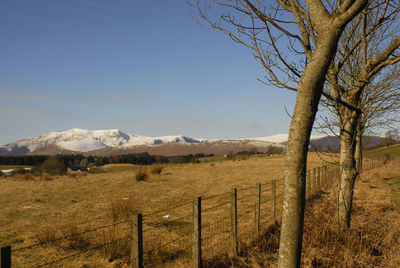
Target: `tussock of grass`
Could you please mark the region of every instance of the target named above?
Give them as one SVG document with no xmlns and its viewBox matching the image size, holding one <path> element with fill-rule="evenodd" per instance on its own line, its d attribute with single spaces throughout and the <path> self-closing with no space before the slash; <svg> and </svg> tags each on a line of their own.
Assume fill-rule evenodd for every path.
<svg viewBox="0 0 400 268">
<path fill-rule="evenodd" d="M 42 177 L 41 175 L 40 180 L 47 181 L 51 181 L 55 179 L 55 177 L 49 174 L 45 173 L 46 174 L 42 174 Z"/>
<path fill-rule="evenodd" d="M 142 201 L 138 198 L 134 196 L 133 196 L 128 197 L 116 198 L 110 202 L 110 207 L 111 212 L 114 222 L 130 219 L 129 218 L 132 214 L 133 213 L 140 213 L 142 209 Z"/>
<path fill-rule="evenodd" d="M 69 250 L 83 250 L 89 247 L 91 243 L 90 243 L 89 239 L 88 239 L 81 234 L 82 230 L 80 230 L 76 224 L 77 223 L 68 223 L 70 224 L 61 227 L 60 230 L 62 237 L 64 237 L 62 244 L 63 248 Z"/>
<path fill-rule="evenodd" d="M 67 176 L 71 178 L 74 179 L 79 179 L 88 175 L 87 172 L 75 172 L 77 173 L 72 173 Z"/>
<path fill-rule="evenodd" d="M 35 176 L 33 174 L 29 173 L 24 173 L 26 174 L 15 174 L 13 177 L 13 179 L 17 180 L 26 181 L 31 181 L 35 180 Z"/>
<path fill-rule="evenodd" d="M 61 226 L 57 224 L 51 223 L 46 224 L 42 226 L 34 233 L 35 241 L 45 247 L 54 246 L 67 250 L 83 250 L 89 247 L 90 243 L 89 239 L 81 234 L 82 232 L 74 222 L 68 222 L 70 223 Z"/>
<path fill-rule="evenodd" d="M 45 245 L 54 244 L 54 241 L 59 238 L 59 231 L 54 225 L 50 224 L 47 224 L 43 226 L 34 233 L 34 236 L 36 240 L 36 244 L 37 243 Z"/>
<path fill-rule="evenodd" d="M 130 255 L 130 248 L 131 244 L 129 239 L 121 239 L 129 235 L 129 231 L 127 229 L 123 229 L 118 226 L 105 230 L 103 230 L 102 235 L 102 240 L 99 244 L 105 244 L 104 251 L 105 256 L 109 262 L 113 262 L 119 259 L 128 264 Z"/>
<path fill-rule="evenodd" d="M 147 180 L 149 176 L 148 177 L 147 169 L 141 166 L 136 170 L 135 175 L 136 182 L 137 181 L 145 181 Z"/>
<path fill-rule="evenodd" d="M 155 164 L 151 166 L 151 173 L 156 175 L 160 175 L 164 167 L 163 165 L 159 164 Z"/>
</svg>

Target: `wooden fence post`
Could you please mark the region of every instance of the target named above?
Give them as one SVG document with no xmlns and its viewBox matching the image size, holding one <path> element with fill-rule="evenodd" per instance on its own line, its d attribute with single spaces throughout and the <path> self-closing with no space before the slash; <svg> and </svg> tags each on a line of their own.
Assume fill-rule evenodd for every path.
<svg viewBox="0 0 400 268">
<path fill-rule="evenodd" d="M 232 246 L 232 254 L 237 257 L 238 251 L 238 226 L 237 207 L 237 190 L 238 189 L 234 188 L 231 191 L 231 226 Z"/>
<path fill-rule="evenodd" d="M 202 266 L 202 259 L 201 240 L 202 242 L 201 233 L 201 197 L 196 197 L 198 198 L 194 198 L 193 207 L 193 220 L 194 224 L 193 237 L 193 267 L 196 268 L 201 268 Z"/>
<path fill-rule="evenodd" d="M 319 190 L 323 190 L 325 189 L 324 174 L 324 170 L 323 166 L 319 168 L 320 170 L 320 182 L 321 186 L 320 184 L 321 189 Z"/>
<path fill-rule="evenodd" d="M 256 192 L 255 209 L 255 232 L 256 238 L 258 238 L 260 234 L 260 215 L 261 197 L 261 185 L 262 184 L 258 183 L 256 185 Z"/>
<path fill-rule="evenodd" d="M 11 246 L 6 246 L 1 248 L 1 253 L 0 258 L 1 268 L 11 268 Z"/>
<path fill-rule="evenodd" d="M 319 193 L 322 189 L 321 188 L 321 169 L 319 166 L 317 169 L 318 174 L 317 172 L 317 176 L 318 190 Z"/>
<path fill-rule="evenodd" d="M 272 193 L 272 211 L 274 224 L 276 222 L 277 218 L 276 212 L 277 212 L 276 206 L 277 202 L 276 197 L 276 180 L 272 180 L 272 185 L 271 189 Z"/>
<path fill-rule="evenodd" d="M 131 216 L 131 267 L 134 268 L 143 268 L 143 242 L 142 221 L 142 214 L 135 214 Z"/>
<path fill-rule="evenodd" d="M 317 184 L 316 180 L 317 174 L 316 168 L 313 168 L 313 193 L 316 194 L 317 190 Z"/>
<path fill-rule="evenodd" d="M 324 165 L 322 170 L 323 176 L 323 185 L 324 189 L 328 189 L 329 187 L 329 185 L 327 175 L 327 167 L 328 166 Z"/>
</svg>

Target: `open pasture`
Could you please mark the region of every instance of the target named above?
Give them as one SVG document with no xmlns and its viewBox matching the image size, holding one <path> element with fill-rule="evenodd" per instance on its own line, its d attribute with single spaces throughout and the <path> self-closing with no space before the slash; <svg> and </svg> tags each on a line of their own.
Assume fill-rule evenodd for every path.
<svg viewBox="0 0 400 268">
<path fill-rule="evenodd" d="M 115 220 L 120 220 L 115 212 L 115 205 L 122 200 L 132 200 L 129 208 L 147 214 L 179 204 L 189 202 L 196 196 L 206 197 L 228 192 L 234 187 L 239 188 L 253 187 L 257 183 L 267 183 L 273 180 L 281 180 L 283 176 L 284 156 L 257 156 L 242 160 L 230 160 L 191 164 L 183 164 L 165 165 L 160 175 L 151 174 L 148 166 L 149 179 L 139 182 L 134 179 L 137 166 L 115 165 L 103 168 L 111 172 L 95 174 L 85 174 L 73 176 L 56 176 L 49 179 L 31 178 L 27 180 L 15 178 L 4 179 L 0 181 L 0 203 L 2 207 L 0 214 L 0 245 L 10 244 L 15 248 L 23 247 L 38 242 L 41 233 L 59 231 L 65 233 L 65 227 L 72 226 L 77 230 L 85 230 L 92 229 L 109 224 Z M 325 163 L 334 161 L 333 157 L 326 155 L 310 153 L 308 168 L 320 166 Z M 37 258 L 43 261 L 46 257 L 46 252 L 53 253 L 65 250 L 79 250 L 73 247 L 61 250 L 50 245 L 46 247 L 45 253 Z M 100 257 L 94 258 L 100 266 L 108 265 L 108 261 L 99 250 Z M 23 259 L 28 255 L 22 255 L 16 256 L 16 261 L 23 263 Z M 190 213 L 191 206 L 186 206 L 181 213 Z M 77 267 L 83 263 L 77 260 Z M 102 240 L 107 240 L 105 232 Z"/>
</svg>

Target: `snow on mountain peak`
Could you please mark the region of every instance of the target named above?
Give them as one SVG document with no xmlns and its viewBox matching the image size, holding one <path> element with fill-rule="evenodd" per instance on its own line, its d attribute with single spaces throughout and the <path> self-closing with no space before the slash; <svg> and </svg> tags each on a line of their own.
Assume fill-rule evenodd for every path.
<svg viewBox="0 0 400 268">
<path fill-rule="evenodd" d="M 1 149 L 10 152 L 14 150 L 23 148 L 29 152 L 35 151 L 48 145 L 54 144 L 64 149 L 72 151 L 85 152 L 110 147 L 125 147 L 145 145 L 156 145 L 168 143 L 198 143 L 205 140 L 198 140 L 181 135 L 174 136 L 149 137 L 133 134 L 126 134 L 117 129 L 99 130 L 89 130 L 77 128 L 73 128 L 69 130 L 61 132 L 51 132 L 41 135 L 38 137 L 22 139 L 22 140 L 2 146 Z"/>
</svg>

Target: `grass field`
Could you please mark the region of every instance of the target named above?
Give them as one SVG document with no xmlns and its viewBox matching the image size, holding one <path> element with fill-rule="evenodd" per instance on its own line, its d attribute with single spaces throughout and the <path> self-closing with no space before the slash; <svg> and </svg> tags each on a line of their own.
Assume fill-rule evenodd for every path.
<svg viewBox="0 0 400 268">
<path fill-rule="evenodd" d="M 395 144 L 397 145 L 387 146 L 364 152 L 364 157 L 371 158 L 375 158 L 375 159 L 380 157 L 389 156 L 397 158 L 400 157 L 400 144 Z"/>
<path fill-rule="evenodd" d="M 259 182 L 265 183 L 275 179 L 282 179 L 284 162 L 283 156 L 261 156 L 251 157 L 245 160 L 234 160 L 219 161 L 191 164 L 183 164 L 165 165 L 160 175 L 154 175 L 149 172 L 150 176 L 146 181 L 137 182 L 134 177 L 138 166 L 126 165 L 111 165 L 103 167 L 106 171 L 105 173 L 70 176 L 62 176 L 41 178 L 18 176 L 0 181 L 0 203 L 2 207 L 0 214 L 0 245 L 12 244 L 14 248 L 22 247 L 37 242 L 44 233 L 53 233 L 58 230 L 65 233 L 70 226 L 74 226 L 76 232 L 94 228 L 108 224 L 113 221 L 112 206 L 122 200 L 132 200 L 134 209 L 145 213 L 149 213 L 182 203 L 189 202 L 196 196 L 206 197 L 227 192 L 233 187 L 242 188 L 252 186 Z M 40 261 L 46 260 L 46 255 L 57 254 L 75 249 L 48 246 L 33 260 Z M 330 162 L 335 160 L 330 156 L 311 153 L 309 157 L 309 168 L 320 166 L 324 163 L 323 159 Z M 109 263 L 99 250 L 100 257 L 95 254 L 92 261 L 99 266 L 115 265 Z M 22 267 L 30 267 L 24 261 L 29 253 L 16 256 L 16 262 Z M 83 262 L 78 258 L 72 267 L 81 267 Z M 192 210 L 188 205 L 186 213 Z"/>
<path fill-rule="evenodd" d="M 32 166 L 14 165 L 0 165 L 0 170 L 5 169 L 10 169 L 25 168 L 31 168 Z"/>
<path fill-rule="evenodd" d="M 127 211 L 138 211 L 147 214 L 180 204 L 188 204 L 175 210 L 156 215 L 151 219 L 146 219 L 146 227 L 156 231 L 151 233 L 156 244 L 161 239 L 172 238 L 190 230 L 191 217 L 176 221 L 174 225 L 168 225 L 168 220 L 161 218 L 165 214 L 172 214 L 172 220 L 182 215 L 190 215 L 192 208 L 190 203 L 194 196 L 202 196 L 205 200 L 211 196 L 219 196 L 215 202 L 224 202 L 229 196 L 220 195 L 230 191 L 232 187 L 249 189 L 252 194 L 255 183 L 264 183 L 270 185 L 269 181 L 283 179 L 284 156 L 257 156 L 233 160 L 220 160 L 211 158 L 204 162 L 195 164 L 176 164 L 164 165 L 161 174 L 151 174 L 152 167 L 144 167 L 148 170 L 149 178 L 145 181 L 136 181 L 135 174 L 139 167 L 127 164 L 114 164 L 95 169 L 94 173 L 59 176 L 35 177 L 23 174 L 0 180 L 0 245 L 11 245 L 14 249 L 72 234 L 77 234 L 118 221 L 126 219 Z M 33 263 L 41 263 L 66 255 L 84 252 L 93 245 L 111 241 L 122 234 L 127 234 L 130 226 L 125 226 L 100 231 L 90 235 L 79 235 L 77 240 L 72 239 L 40 246 L 13 254 L 13 263 L 18 267 L 32 267 Z M 115 245 L 81 255 L 53 267 L 126 267 L 126 261 L 118 255 L 130 247 L 124 241 Z M 382 189 L 380 197 L 373 198 L 387 198 L 385 187 L 377 182 L 380 177 L 384 183 L 394 185 L 399 182 L 400 172 L 395 164 L 390 164 L 376 172 L 368 171 L 362 175 L 362 183 L 355 184 L 364 187 L 361 197 L 357 191 L 355 204 L 360 204 L 360 200 L 368 201 L 368 189 Z M 266 246 L 255 245 L 255 249 L 248 249 L 250 253 L 242 255 L 246 263 L 254 263 L 255 267 L 269 266 L 276 258 L 276 240 L 275 249 L 271 248 L 270 259 L 266 260 L 265 253 L 256 251 Z M 229 229 L 229 220 L 219 221 L 225 210 L 205 212 L 205 224 L 213 228 L 212 221 L 217 221 L 224 229 Z M 334 157 L 322 154 L 309 153 L 308 169 L 335 161 Z M 308 241 L 308 248 L 305 254 L 305 267 L 312 267 L 317 249 L 321 244 Z M 400 146 L 393 146 L 366 152 L 366 157 L 376 157 L 383 156 L 390 152 L 396 156 Z M 367 254 L 368 248 L 364 248 L 362 252 L 347 253 L 357 260 L 350 265 L 367 263 L 358 259 L 357 254 Z M 216 245 L 208 240 L 205 245 L 211 250 L 226 249 L 229 245 Z M 159 245 L 153 249 L 146 248 L 155 256 L 165 256 Z M 239 217 L 252 220 L 252 209 L 241 211 Z M 326 264 L 328 257 L 318 253 L 321 262 Z M 367 222 L 366 215 L 355 214 L 355 222 L 358 217 Z M 322 223 L 321 230 L 327 227 L 319 220 L 310 224 L 317 226 Z M 320 235 L 326 231 L 316 233 L 310 229 L 311 237 Z M 341 267 L 347 263 L 335 260 L 337 267 Z M 376 206 L 383 209 L 388 206 L 385 202 Z M 329 255 L 329 249 L 321 249 L 320 251 Z M 321 215 L 315 217 L 323 218 L 327 216 L 321 210 Z M 328 210 L 332 210 L 332 204 L 325 204 Z M 276 236 L 270 234 L 271 238 L 266 239 L 271 245 L 271 239 Z M 390 266 L 397 260 L 385 262 Z M 205 203 L 206 207 L 212 207 L 213 203 Z M 393 200 L 400 199 L 398 195 L 393 195 Z M 332 191 L 330 199 L 335 197 L 336 193 Z M 331 225 L 333 217 L 326 219 Z M 253 206 L 250 199 L 246 206 Z M 374 241 L 386 245 L 386 241 Z M 368 230 L 368 232 L 380 232 L 377 230 Z M 160 233 L 161 228 L 168 232 Z M 178 267 L 175 262 L 171 267 Z M 375 216 L 383 218 L 387 215 Z M 240 231 L 244 235 L 242 225 Z M 190 236 L 186 242 L 190 244 Z M 180 267 L 188 266 L 183 263 Z M 327 232 L 332 232 L 332 227 Z"/>
</svg>

